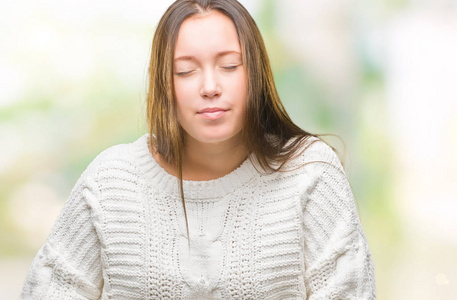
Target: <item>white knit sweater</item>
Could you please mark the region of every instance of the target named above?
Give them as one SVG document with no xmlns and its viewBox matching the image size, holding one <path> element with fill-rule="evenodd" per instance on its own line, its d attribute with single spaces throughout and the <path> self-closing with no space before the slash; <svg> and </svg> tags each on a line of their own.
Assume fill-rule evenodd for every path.
<svg viewBox="0 0 457 300">
<path fill-rule="evenodd" d="M 222 178 L 206 181 L 183 181 L 191 240 L 189 249 L 177 178 L 167 173 L 149 153 L 146 134 L 133 143 L 114 146 L 102 152 L 79 178 L 47 240 L 34 259 L 22 291 L 21 299 L 281 299 L 376 299 L 373 264 L 367 242 L 358 217 L 350 187 L 338 158 L 329 146 L 320 141 L 313 144 L 304 152 L 286 165 L 290 172 L 260 173 L 248 158 L 235 170 Z M 302 166 L 310 161 L 322 161 Z"/>
</svg>

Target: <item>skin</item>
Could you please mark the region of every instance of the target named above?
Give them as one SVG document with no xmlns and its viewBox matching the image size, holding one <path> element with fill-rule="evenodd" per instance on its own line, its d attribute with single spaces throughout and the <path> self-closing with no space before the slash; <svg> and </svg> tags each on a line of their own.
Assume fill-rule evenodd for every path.
<svg viewBox="0 0 457 300">
<path fill-rule="evenodd" d="M 241 141 L 241 134 L 247 98 L 247 76 L 245 67 L 242 62 L 241 50 L 235 26 L 229 18 L 215 10 L 203 15 L 193 16 L 182 23 L 178 36 L 174 56 L 174 81 L 178 120 L 185 132 L 185 150 L 183 154 L 183 180 L 209 180 L 221 177 L 236 169 L 246 158 L 248 153 Z M 174 169 L 168 165 L 156 153 L 155 158 L 166 171 L 176 176 Z M 222 110 L 210 111 L 204 110 L 219 108 Z"/>
</svg>

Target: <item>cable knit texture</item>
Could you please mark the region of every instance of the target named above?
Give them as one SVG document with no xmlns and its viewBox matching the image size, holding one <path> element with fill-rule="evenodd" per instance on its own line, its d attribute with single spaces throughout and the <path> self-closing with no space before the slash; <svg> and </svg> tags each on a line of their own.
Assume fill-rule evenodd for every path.
<svg viewBox="0 0 457 300">
<path fill-rule="evenodd" d="M 206 181 L 183 181 L 190 234 L 189 248 L 177 178 L 169 174 L 157 163 L 149 152 L 146 134 L 133 143 L 114 146 L 101 153 L 89 166 L 76 183 L 47 240 L 34 259 L 22 291 L 21 299 L 284 299 L 376 299 L 376 294 L 373 264 L 365 235 L 360 224 L 350 187 L 338 158 L 330 147 L 316 138 L 310 138 L 314 143 L 287 164 L 285 172 L 263 173 L 255 163 L 255 157 L 246 160 L 235 170 L 222 178 Z"/>
</svg>

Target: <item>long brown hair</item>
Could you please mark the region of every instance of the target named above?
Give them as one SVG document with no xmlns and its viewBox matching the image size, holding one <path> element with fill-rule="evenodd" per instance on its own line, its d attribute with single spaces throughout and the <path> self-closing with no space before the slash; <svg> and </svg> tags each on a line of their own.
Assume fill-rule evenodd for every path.
<svg viewBox="0 0 457 300">
<path fill-rule="evenodd" d="M 279 171 L 289 159 L 301 149 L 301 145 L 311 136 L 320 136 L 303 130 L 292 121 L 286 111 L 277 92 L 267 52 L 260 32 L 255 22 L 247 10 L 237 0 L 177 0 L 168 9 L 160 20 L 153 39 L 149 71 L 149 89 L 147 99 L 147 118 L 150 136 L 150 147 L 156 151 L 166 162 L 174 167 L 180 181 L 180 189 L 187 225 L 187 219 L 182 180 L 182 155 L 184 146 L 184 137 L 183 130 L 178 123 L 173 81 L 173 61 L 174 51 L 179 30 L 183 21 L 192 16 L 216 10 L 230 18 L 235 25 L 242 51 L 243 64 L 246 66 L 248 82 L 248 97 L 242 134 L 244 144 L 249 152 L 255 155 L 256 160 L 263 170 L 271 172 Z"/>
</svg>

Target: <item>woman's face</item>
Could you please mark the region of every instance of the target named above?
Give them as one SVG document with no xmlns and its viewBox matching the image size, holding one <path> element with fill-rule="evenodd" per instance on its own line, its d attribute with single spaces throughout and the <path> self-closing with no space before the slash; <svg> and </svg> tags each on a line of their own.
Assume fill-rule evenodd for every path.
<svg viewBox="0 0 457 300">
<path fill-rule="evenodd" d="M 245 67 L 242 62 L 242 54 L 235 26 L 228 17 L 216 11 L 211 11 L 210 13 L 186 19 L 182 24 L 179 31 L 174 56 L 174 83 L 178 120 L 186 134 L 186 139 L 191 138 L 204 143 L 215 143 L 237 138 L 242 128 L 247 98 L 247 77 Z"/>
</svg>

